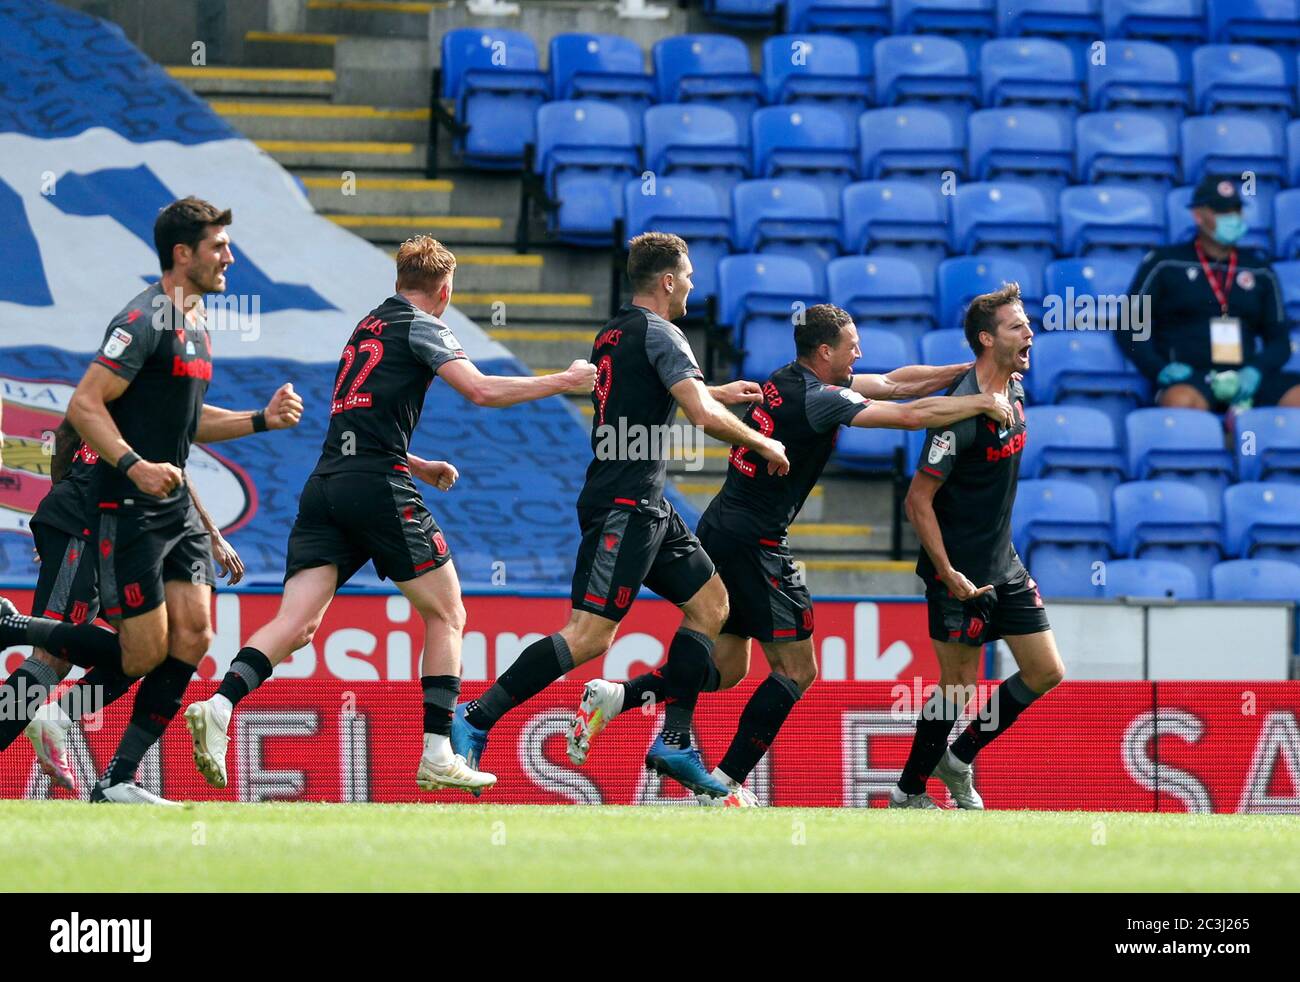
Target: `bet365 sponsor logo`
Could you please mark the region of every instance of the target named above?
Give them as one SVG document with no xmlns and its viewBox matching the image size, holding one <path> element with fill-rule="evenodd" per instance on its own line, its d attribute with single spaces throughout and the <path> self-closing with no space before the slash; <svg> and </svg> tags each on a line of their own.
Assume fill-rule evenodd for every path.
<svg viewBox="0 0 1300 982">
<path fill-rule="evenodd" d="M 57 954 L 130 954 L 134 963 L 150 962 L 152 927 L 151 918 L 83 918 L 74 910 L 68 919 L 59 918 L 51 922 L 50 951 Z"/>
</svg>

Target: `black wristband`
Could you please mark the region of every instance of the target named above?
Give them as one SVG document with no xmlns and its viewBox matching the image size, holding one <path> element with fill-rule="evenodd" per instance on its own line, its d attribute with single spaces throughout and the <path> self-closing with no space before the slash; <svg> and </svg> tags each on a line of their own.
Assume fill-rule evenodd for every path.
<svg viewBox="0 0 1300 982">
<path fill-rule="evenodd" d="M 116 467 L 124 476 L 134 465 L 142 460 L 139 454 L 133 451 L 128 451 L 117 462 Z"/>
<path fill-rule="evenodd" d="M 259 433 L 265 432 L 268 428 L 266 418 L 265 411 L 259 411 L 253 414 L 252 419 L 253 433 Z"/>
</svg>

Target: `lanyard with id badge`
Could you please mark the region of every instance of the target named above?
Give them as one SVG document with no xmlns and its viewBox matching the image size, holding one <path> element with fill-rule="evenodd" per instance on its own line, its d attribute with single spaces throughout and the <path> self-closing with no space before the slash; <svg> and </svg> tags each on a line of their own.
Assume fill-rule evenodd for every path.
<svg viewBox="0 0 1300 982">
<path fill-rule="evenodd" d="M 1212 363 L 1241 365 L 1244 361 L 1241 318 L 1228 315 L 1228 294 L 1233 284 L 1237 263 L 1237 251 L 1233 249 L 1230 256 L 1225 280 L 1222 284 L 1212 270 L 1200 243 L 1196 242 L 1195 247 L 1204 275 L 1221 309 L 1221 315 L 1209 320 Z"/>
</svg>

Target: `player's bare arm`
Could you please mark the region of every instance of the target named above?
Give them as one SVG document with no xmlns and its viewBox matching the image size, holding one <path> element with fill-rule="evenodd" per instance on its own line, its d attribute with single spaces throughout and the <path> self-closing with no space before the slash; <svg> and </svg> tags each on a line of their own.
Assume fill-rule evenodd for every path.
<svg viewBox="0 0 1300 982">
<path fill-rule="evenodd" d="M 1009 401 L 1003 393 L 981 393 L 972 395 L 951 397 L 947 396 L 927 397 L 910 403 L 897 405 L 886 402 L 875 402 L 863 408 L 854 418 L 851 425 L 866 428 L 874 427 L 916 430 L 943 427 L 977 415 L 986 415 L 1003 426 L 1011 426 L 1014 421 L 1013 410 Z"/>
<path fill-rule="evenodd" d="M 708 392 L 715 400 L 724 405 L 742 405 L 763 402 L 763 394 L 761 385 L 755 382 L 743 380 L 738 380 L 721 386 L 708 386 Z"/>
<path fill-rule="evenodd" d="M 854 375 L 851 382 L 851 389 L 866 397 L 875 400 L 895 400 L 919 398 L 947 388 L 964 375 L 975 363 L 967 362 L 942 366 L 913 365 L 900 367 L 886 374 L 867 373 Z"/>
<path fill-rule="evenodd" d="M 184 480 L 180 469 L 169 463 L 158 463 L 140 459 L 123 438 L 108 409 L 109 404 L 122 396 L 131 383 L 98 364 L 92 362 L 69 401 L 67 420 L 102 460 L 120 469 L 126 463 L 126 475 L 142 493 L 161 498 L 172 494 Z"/>
<path fill-rule="evenodd" d="M 966 600 L 995 590 L 992 584 L 977 587 L 963 574 L 952 567 L 944 545 L 940 528 L 933 506 L 934 497 L 943 482 L 918 470 L 914 476 L 904 503 L 905 511 L 922 545 L 935 567 L 939 578 L 957 599 Z"/>
<path fill-rule="evenodd" d="M 469 359 L 459 358 L 441 365 L 437 374 L 462 396 L 475 405 L 497 408 L 502 408 L 555 395 L 570 393 L 584 394 L 593 391 L 597 369 L 584 359 L 576 359 L 566 370 L 547 376 L 530 377 L 485 375 Z"/>
<path fill-rule="evenodd" d="M 783 444 L 764 435 L 748 426 L 730 412 L 710 394 L 709 389 L 697 379 L 685 379 L 671 386 L 670 392 L 692 424 L 699 426 L 709 435 L 728 444 L 745 446 L 754 450 L 767 461 L 769 473 L 783 476 L 789 472 L 789 464 Z"/>
<path fill-rule="evenodd" d="M 222 576 L 228 578 L 230 586 L 234 586 L 242 580 L 245 572 L 245 567 L 237 552 L 223 537 L 219 528 L 204 506 L 197 492 L 191 483 L 190 488 L 190 496 L 202 524 L 210 535 L 214 560 Z"/>
<path fill-rule="evenodd" d="M 278 430 L 294 427 L 300 422 L 303 412 L 303 401 L 293 388 L 292 383 L 285 383 L 275 393 L 264 409 L 249 411 L 233 411 L 205 404 L 195 438 L 197 442 L 208 443 L 222 442 L 247 436 L 265 430 Z"/>
<path fill-rule="evenodd" d="M 412 476 L 442 491 L 449 491 L 459 478 L 459 473 L 457 468 L 449 462 L 427 460 L 408 453 L 407 460 Z"/>
</svg>

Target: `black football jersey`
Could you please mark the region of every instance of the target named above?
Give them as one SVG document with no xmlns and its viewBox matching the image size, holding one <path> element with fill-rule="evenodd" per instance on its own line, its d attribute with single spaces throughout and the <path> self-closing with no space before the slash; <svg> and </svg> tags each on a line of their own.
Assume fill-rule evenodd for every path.
<svg viewBox="0 0 1300 982">
<path fill-rule="evenodd" d="M 819 479 L 832 452 L 841 425 L 847 425 L 871 403 L 849 387 L 824 383 L 810 370 L 794 361 L 775 372 L 763 385 L 764 402 L 751 405 L 743 420 L 748 426 L 784 444 L 791 471 L 783 478 L 769 474 L 766 460 L 744 446 L 732 447 L 725 483 L 700 520 L 746 540 L 766 540 L 766 545 L 781 541 Z"/>
<path fill-rule="evenodd" d="M 74 455 L 66 472 L 41 501 L 30 522 L 43 524 L 79 538 L 87 538 L 91 535 L 94 504 L 93 498 L 95 466 L 98 462 L 98 454 L 83 441 Z"/>
<path fill-rule="evenodd" d="M 395 293 L 359 321 L 346 343 L 340 360 L 330 406 L 330 423 L 314 473 L 322 475 L 349 471 L 406 471 L 409 442 L 422 414 L 426 394 L 438 370 L 447 363 L 466 356 L 450 327 Z"/>
</svg>

